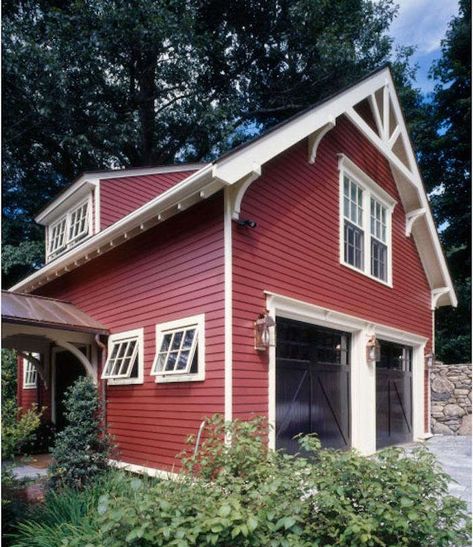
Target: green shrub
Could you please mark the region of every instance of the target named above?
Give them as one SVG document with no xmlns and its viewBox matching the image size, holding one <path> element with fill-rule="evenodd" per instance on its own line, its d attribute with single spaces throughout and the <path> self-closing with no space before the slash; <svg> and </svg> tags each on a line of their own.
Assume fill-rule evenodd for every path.
<svg viewBox="0 0 473 547">
<path fill-rule="evenodd" d="M 35 407 L 25 411 L 17 408 L 16 402 L 12 400 L 8 400 L 2 403 L 2 460 L 12 458 L 23 450 L 27 444 L 32 442 L 40 425 L 42 411 L 38 411 Z"/>
<path fill-rule="evenodd" d="M 464 546 L 470 543 L 465 503 L 447 494 L 448 478 L 440 469 L 434 457 L 422 447 L 407 456 L 401 449 L 388 449 L 371 458 L 362 457 L 354 451 L 341 452 L 321 449 L 318 440 L 310 436 L 300 439 L 308 457 L 296 457 L 268 451 L 266 447 L 267 427 L 262 419 L 225 425 L 219 416 L 209 420 L 204 440 L 197 455 L 183 456 L 185 472 L 175 481 L 146 480 L 118 473 L 102 482 L 92 497 L 84 491 L 89 500 L 85 508 L 74 512 L 74 518 L 54 510 L 54 517 L 21 527 L 16 546 L 31 546 L 107 547 L 127 545 L 148 546 L 170 545 L 179 546 L 312 546 L 316 545 L 375 546 Z M 37 541 L 39 537 L 50 538 L 50 543 Z M 231 436 L 231 444 L 223 442 Z M 70 501 L 64 504 L 68 508 L 72 505 Z M 53 498 L 57 504 L 60 497 Z"/>
<path fill-rule="evenodd" d="M 103 427 L 103 418 L 97 390 L 90 378 L 84 377 L 79 379 L 66 391 L 65 410 L 67 425 L 63 431 L 57 434 L 52 454 L 53 459 L 50 468 L 50 486 L 56 489 L 66 487 L 82 489 L 89 481 L 93 480 L 107 469 L 111 447 L 110 440 Z"/>
</svg>

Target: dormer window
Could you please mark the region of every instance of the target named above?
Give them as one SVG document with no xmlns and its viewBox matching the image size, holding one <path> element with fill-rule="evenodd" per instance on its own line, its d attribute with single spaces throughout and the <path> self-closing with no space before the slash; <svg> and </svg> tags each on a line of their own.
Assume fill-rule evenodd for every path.
<svg viewBox="0 0 473 547">
<path fill-rule="evenodd" d="M 91 199 L 87 198 L 69 210 L 57 220 L 48 227 L 48 235 L 47 260 L 49 261 L 72 247 L 92 233 L 92 214 Z"/>
</svg>

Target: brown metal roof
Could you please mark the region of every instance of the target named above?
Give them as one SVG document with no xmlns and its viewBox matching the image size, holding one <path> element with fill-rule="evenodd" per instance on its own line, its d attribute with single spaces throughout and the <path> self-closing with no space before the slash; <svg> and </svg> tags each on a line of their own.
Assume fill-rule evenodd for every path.
<svg viewBox="0 0 473 547">
<path fill-rule="evenodd" d="M 2 291 L 2 323 L 12 323 L 29 325 L 91 333 L 104 334 L 109 334 L 109 330 L 101 323 L 97 321 L 70 303 L 54 299 L 27 294 Z"/>
</svg>

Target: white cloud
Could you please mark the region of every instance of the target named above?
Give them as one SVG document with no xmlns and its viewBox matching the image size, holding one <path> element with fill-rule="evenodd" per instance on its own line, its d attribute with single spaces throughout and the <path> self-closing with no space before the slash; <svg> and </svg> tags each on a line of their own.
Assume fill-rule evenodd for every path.
<svg viewBox="0 0 473 547">
<path fill-rule="evenodd" d="M 412 45 L 417 46 L 417 53 L 420 54 L 432 53 L 440 48 L 440 42 L 444 37 L 450 21 L 452 17 L 458 13 L 458 0 L 396 0 L 400 7 L 397 18 L 394 20 L 390 29 L 390 33 L 394 38 L 397 45 Z"/>
</svg>

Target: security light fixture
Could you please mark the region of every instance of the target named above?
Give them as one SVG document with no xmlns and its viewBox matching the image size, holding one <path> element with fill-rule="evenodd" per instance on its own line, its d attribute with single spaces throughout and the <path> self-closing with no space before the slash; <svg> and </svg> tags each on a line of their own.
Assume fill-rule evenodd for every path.
<svg viewBox="0 0 473 547">
<path fill-rule="evenodd" d="M 238 225 L 244 227 L 254 228 L 258 225 L 257 224 L 255 221 L 248 219 L 244 219 L 246 220 L 240 220 L 238 221 Z"/>
</svg>

